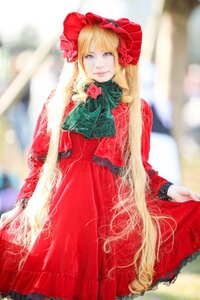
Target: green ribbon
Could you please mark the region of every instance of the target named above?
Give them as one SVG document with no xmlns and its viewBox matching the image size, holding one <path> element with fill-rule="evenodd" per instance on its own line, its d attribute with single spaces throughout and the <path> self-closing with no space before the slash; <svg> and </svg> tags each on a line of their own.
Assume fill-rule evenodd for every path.
<svg viewBox="0 0 200 300">
<path fill-rule="evenodd" d="M 116 131 L 114 119 L 112 115 L 111 110 L 117 106 L 120 103 L 122 95 L 122 90 L 116 83 L 111 80 L 103 83 L 95 82 L 86 85 L 84 89 L 86 93 L 88 89 L 91 84 L 101 88 L 101 93 L 95 99 L 88 96 L 86 102 L 82 102 L 77 105 L 67 116 L 62 126 L 62 129 L 65 130 L 79 133 L 83 135 L 87 138 L 94 138 L 115 136 Z"/>
</svg>

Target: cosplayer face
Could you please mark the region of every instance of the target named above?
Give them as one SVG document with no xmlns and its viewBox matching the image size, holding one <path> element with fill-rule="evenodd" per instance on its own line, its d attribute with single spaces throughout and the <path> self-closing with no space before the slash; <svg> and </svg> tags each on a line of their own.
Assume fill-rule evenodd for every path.
<svg viewBox="0 0 200 300">
<path fill-rule="evenodd" d="M 113 78 L 116 72 L 115 59 L 112 53 L 107 51 L 97 51 L 94 42 L 91 42 L 90 46 L 87 53 L 84 55 L 83 59 L 83 63 L 85 71 L 88 77 L 91 78 L 100 83 L 105 82 Z"/>
</svg>

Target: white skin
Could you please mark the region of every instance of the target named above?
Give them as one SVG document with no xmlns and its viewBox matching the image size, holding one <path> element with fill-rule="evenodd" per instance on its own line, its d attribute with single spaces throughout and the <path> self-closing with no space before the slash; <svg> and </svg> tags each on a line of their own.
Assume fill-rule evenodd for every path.
<svg viewBox="0 0 200 300">
<path fill-rule="evenodd" d="M 88 77 L 100 83 L 105 82 L 111 79 L 112 79 L 116 72 L 115 61 L 114 57 L 112 53 L 107 51 L 97 51 L 94 43 L 92 41 L 87 54 L 84 56 L 83 61 L 84 68 L 86 73 Z"/>
<path fill-rule="evenodd" d="M 98 82 L 102 83 L 112 79 L 115 74 L 115 62 L 114 57 L 111 52 L 103 51 L 96 51 L 95 44 L 92 42 L 88 53 L 84 56 L 83 61 L 84 66 L 86 73 L 89 78 L 93 79 Z M 196 194 L 192 191 L 182 186 L 171 185 L 168 190 L 167 195 L 175 202 L 184 202 L 190 200 L 200 201 L 200 196 Z M 8 224 L 18 216 L 23 210 L 20 204 L 10 211 L 2 214 L 0 222 L 0 230 L 4 229 L 6 226 Z"/>
<path fill-rule="evenodd" d="M 178 202 L 187 202 L 185 201 L 191 200 L 200 201 L 200 195 L 199 195 L 195 193 L 191 190 L 187 188 L 182 186 L 172 185 L 168 188 L 167 195 L 173 200 L 171 201 Z"/>
<path fill-rule="evenodd" d="M 23 210 L 22 206 L 18 205 L 11 210 L 1 215 L 0 224 L 0 230 L 4 229 L 6 226 L 8 224 L 18 216 Z"/>
</svg>

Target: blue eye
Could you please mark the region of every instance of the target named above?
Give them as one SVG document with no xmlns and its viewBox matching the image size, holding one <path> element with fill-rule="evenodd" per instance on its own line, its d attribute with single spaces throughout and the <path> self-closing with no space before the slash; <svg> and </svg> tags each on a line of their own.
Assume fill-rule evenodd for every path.
<svg viewBox="0 0 200 300">
<path fill-rule="evenodd" d="M 91 54 L 87 54 L 87 56 L 86 54 L 84 58 L 87 59 L 92 59 L 94 56 Z"/>
<path fill-rule="evenodd" d="M 112 52 L 106 52 L 105 51 L 104 56 L 112 56 L 113 55 Z"/>
</svg>

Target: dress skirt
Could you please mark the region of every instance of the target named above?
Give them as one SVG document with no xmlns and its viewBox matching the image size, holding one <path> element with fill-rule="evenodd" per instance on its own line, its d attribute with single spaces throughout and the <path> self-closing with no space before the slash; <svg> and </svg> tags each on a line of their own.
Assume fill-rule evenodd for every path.
<svg viewBox="0 0 200 300">
<path fill-rule="evenodd" d="M 0 291 L 2 295 L 9 295 L 13 299 L 24 299 L 103 300 L 114 300 L 131 294 L 127 286 L 136 276 L 132 263 L 134 254 L 141 243 L 140 231 L 138 227 L 127 239 L 111 243 L 109 248 L 105 249 L 104 244 L 106 238 L 111 235 L 110 224 L 113 213 L 112 208 L 117 201 L 118 175 L 113 174 L 107 166 L 102 166 L 92 160 L 94 152 L 101 139 L 85 139 L 81 134 L 71 133 L 72 153 L 70 157 L 61 159 L 60 166 L 62 173 L 62 178 L 52 200 L 50 211 L 50 228 L 41 232 L 22 266 L 19 265 L 20 258 L 25 255 L 19 245 L 12 243 L 12 237 L 6 228 L 0 232 Z M 155 199 L 148 199 L 149 208 L 157 214 L 167 216 L 161 223 L 162 241 L 159 254 L 159 258 L 156 264 L 154 282 L 152 287 L 163 281 L 172 282 L 183 266 L 200 253 L 200 203 L 193 201 L 188 201 L 183 204 Z"/>
</svg>

